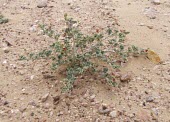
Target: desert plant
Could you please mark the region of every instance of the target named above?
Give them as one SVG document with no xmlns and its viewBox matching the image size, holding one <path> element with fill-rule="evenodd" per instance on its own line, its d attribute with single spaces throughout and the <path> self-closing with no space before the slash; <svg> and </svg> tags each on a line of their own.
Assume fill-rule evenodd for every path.
<svg viewBox="0 0 170 122">
<path fill-rule="evenodd" d="M 7 23 L 9 21 L 6 17 L 5 19 L 3 15 L 0 15 L 0 24 Z"/>
<path fill-rule="evenodd" d="M 65 14 L 64 18 L 66 22 L 67 27 L 63 30 L 61 34 L 56 33 L 51 27 L 48 27 L 44 25 L 40 25 L 41 30 L 43 30 L 43 33 L 56 40 L 51 46 L 50 44 L 50 48 L 42 51 L 36 54 L 30 53 L 32 54 L 29 54 L 29 59 L 47 58 L 49 58 L 53 60 L 52 67 L 52 69 L 56 69 L 61 66 L 66 66 L 65 71 L 66 76 L 64 80 L 65 82 L 65 86 L 62 90 L 70 90 L 73 88 L 74 82 L 79 76 L 86 74 L 98 74 L 99 79 L 104 79 L 110 84 L 114 86 L 115 86 L 114 77 L 111 73 L 113 69 L 120 68 L 122 62 L 124 63 L 128 61 L 128 57 L 131 55 L 135 55 L 135 56 L 144 52 L 143 50 L 139 49 L 135 46 L 125 47 L 124 43 L 126 35 L 130 32 L 116 30 L 112 30 L 109 26 L 105 33 L 101 33 L 97 32 L 93 34 L 89 35 L 84 34 L 79 30 L 79 26 L 78 22 L 73 20 L 73 18 L 68 18 L 67 14 Z M 20 60 L 28 59 L 28 58 L 27 58 L 21 55 Z"/>
</svg>

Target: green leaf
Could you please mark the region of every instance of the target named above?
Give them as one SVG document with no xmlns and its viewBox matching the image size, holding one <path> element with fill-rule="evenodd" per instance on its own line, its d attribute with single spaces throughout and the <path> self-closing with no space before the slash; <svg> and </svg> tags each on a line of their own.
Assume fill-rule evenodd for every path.
<svg viewBox="0 0 170 122">
<path fill-rule="evenodd" d="M 108 68 L 106 66 L 104 69 L 103 67 L 103 72 L 106 73 L 108 72 Z"/>
<path fill-rule="evenodd" d="M 19 60 L 27 60 L 25 56 L 21 56 L 20 55 Z"/>
<path fill-rule="evenodd" d="M 109 27 L 107 31 L 106 31 L 108 35 L 111 35 L 112 33 L 112 31 Z"/>
<path fill-rule="evenodd" d="M 121 43 L 120 48 L 120 50 L 124 50 L 124 47 Z"/>
</svg>

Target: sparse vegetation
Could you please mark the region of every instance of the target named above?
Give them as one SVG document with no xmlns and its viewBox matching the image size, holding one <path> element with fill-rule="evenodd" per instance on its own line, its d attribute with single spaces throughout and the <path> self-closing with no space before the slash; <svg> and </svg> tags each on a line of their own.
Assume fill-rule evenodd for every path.
<svg viewBox="0 0 170 122">
<path fill-rule="evenodd" d="M 68 18 L 66 13 L 64 17 L 67 26 L 61 34 L 56 33 L 51 27 L 47 27 L 44 25 L 40 25 L 40 27 L 43 31 L 43 34 L 47 35 L 52 38 L 53 38 L 57 41 L 51 45 L 49 49 L 44 50 L 36 54 L 33 53 L 29 54 L 29 59 L 21 55 L 20 60 L 30 59 L 34 60 L 40 58 L 49 58 L 53 60 L 52 69 L 56 69 L 62 66 L 66 66 L 65 73 L 66 75 L 64 80 L 65 82 L 65 86 L 63 89 L 64 91 L 71 90 L 73 87 L 74 82 L 78 77 L 82 75 L 95 74 L 102 80 L 106 80 L 110 84 L 114 86 L 116 85 L 114 79 L 116 78 L 111 74 L 114 69 L 120 68 L 122 63 L 126 63 L 129 56 L 137 56 L 146 53 L 141 49 L 135 46 L 125 47 L 124 43 L 126 36 L 129 32 L 116 30 L 109 27 L 105 32 L 101 33 L 97 32 L 93 34 L 89 35 L 85 35 L 79 30 L 79 26 L 78 22 L 73 20 L 73 18 Z"/>
<path fill-rule="evenodd" d="M 9 20 L 2 15 L 0 15 L 0 24 L 7 23 Z"/>
<path fill-rule="evenodd" d="M 0 24 L 0 117 L 0 122 L 6 122 L 10 121 L 15 122 L 73 122 L 105 122 L 118 121 L 122 122 L 126 121 L 133 122 L 137 121 L 150 122 L 170 122 L 170 117 L 168 116 L 170 112 L 170 106 L 169 102 L 170 98 L 170 31 L 170 22 L 169 15 L 170 1 L 166 0 L 101 0 L 26 0 L 0 0 L 0 15 L 4 16 L 3 18 L 9 19 L 9 22 Z M 93 37 L 95 34 L 104 36 L 101 39 L 103 46 L 98 47 L 104 54 L 108 61 L 103 61 L 102 58 L 91 56 L 91 58 L 85 57 L 97 66 L 93 66 L 96 70 L 89 69 L 80 74 L 74 75 L 75 79 L 72 84 L 71 90 L 67 89 L 67 71 L 73 64 L 64 63 L 57 65 L 59 55 L 61 51 L 55 51 L 57 47 L 49 46 L 59 42 L 61 49 L 65 46 L 64 42 L 67 38 L 65 31 L 68 26 L 65 22 L 64 17 L 64 12 L 68 12 L 68 17 L 73 17 L 72 21 L 77 20 L 72 26 L 78 30 L 82 34 L 81 38 L 86 36 Z M 77 47 L 76 55 L 92 51 L 96 56 L 95 51 L 90 48 L 98 42 L 96 38 L 92 43 L 86 42 L 86 48 L 81 52 L 79 47 Z M 124 54 L 128 54 L 123 61 L 122 55 L 116 54 L 115 50 L 120 50 Z M 119 33 L 125 33 L 125 37 L 121 36 L 125 40 L 119 43 Z M 107 72 L 111 79 L 111 85 L 107 82 L 108 76 L 106 77 L 104 72 Z M 68 52 L 71 58 L 72 53 L 70 47 Z M 153 3 L 153 1 L 159 1 L 159 5 Z M 63 56 L 61 61 L 69 58 Z M 69 44 L 72 48 L 72 38 Z M 114 67 L 110 66 L 113 61 Z M 62 88 L 68 92 L 62 91 Z M 145 48 L 144 50 L 137 47 Z M 111 41 L 115 39 L 118 41 Z"/>
</svg>

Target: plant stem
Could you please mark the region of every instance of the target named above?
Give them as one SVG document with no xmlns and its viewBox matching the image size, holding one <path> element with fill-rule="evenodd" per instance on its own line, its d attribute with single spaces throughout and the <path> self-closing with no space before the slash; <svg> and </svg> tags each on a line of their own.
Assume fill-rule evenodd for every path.
<svg viewBox="0 0 170 122">
<path fill-rule="evenodd" d="M 74 60 L 76 56 L 76 50 L 75 43 L 75 39 L 73 35 L 73 44 L 72 55 Z"/>
</svg>

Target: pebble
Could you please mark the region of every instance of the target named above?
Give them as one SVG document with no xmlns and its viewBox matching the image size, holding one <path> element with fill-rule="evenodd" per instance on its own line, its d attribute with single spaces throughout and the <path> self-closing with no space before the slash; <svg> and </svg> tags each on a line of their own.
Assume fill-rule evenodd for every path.
<svg viewBox="0 0 170 122">
<path fill-rule="evenodd" d="M 146 7 L 144 10 L 144 14 L 148 16 L 146 17 L 149 17 L 151 19 L 155 19 L 156 17 L 157 12 L 158 13 L 156 9 L 154 8 Z"/>
<path fill-rule="evenodd" d="M 8 101 L 4 101 L 3 105 L 6 105 L 10 103 Z"/>
<path fill-rule="evenodd" d="M 132 118 L 136 115 L 134 113 L 132 114 L 127 115 L 131 118 Z"/>
<path fill-rule="evenodd" d="M 127 74 L 123 74 L 120 79 L 122 82 L 127 82 L 131 80 L 132 78 L 131 74 L 129 73 L 125 73 Z"/>
<path fill-rule="evenodd" d="M 4 64 L 8 63 L 7 62 L 7 60 L 5 60 L 1 63 Z"/>
<path fill-rule="evenodd" d="M 82 103 L 81 105 L 84 107 L 88 107 L 88 103 Z"/>
<path fill-rule="evenodd" d="M 26 72 L 26 70 L 20 70 L 19 73 L 20 75 L 24 75 Z"/>
<path fill-rule="evenodd" d="M 30 80 L 33 80 L 34 79 L 34 75 L 31 75 L 30 78 Z"/>
<path fill-rule="evenodd" d="M 46 103 L 43 107 L 43 108 L 48 109 L 50 108 L 50 104 L 48 103 Z"/>
<path fill-rule="evenodd" d="M 101 114 L 109 114 L 111 110 L 104 105 L 102 105 L 101 107 L 100 105 L 98 112 Z"/>
<path fill-rule="evenodd" d="M 19 109 L 20 111 L 20 112 L 24 113 L 23 112 L 28 108 L 24 107 Z"/>
<path fill-rule="evenodd" d="M 94 121 L 96 122 L 100 122 L 100 118 L 98 118 Z"/>
<path fill-rule="evenodd" d="M 31 112 L 30 116 L 34 116 L 34 114 L 35 113 Z"/>
<path fill-rule="evenodd" d="M 152 0 L 152 3 L 155 5 L 159 5 L 160 4 L 160 0 Z"/>
<path fill-rule="evenodd" d="M 49 94 L 50 93 L 46 93 L 41 99 L 42 102 L 46 102 L 47 98 L 48 100 Z"/>
<path fill-rule="evenodd" d="M 152 16 L 149 16 L 150 19 L 156 19 L 156 16 L 150 15 Z"/>
<path fill-rule="evenodd" d="M 143 23 L 139 23 L 139 26 L 145 26 L 145 24 Z"/>
<path fill-rule="evenodd" d="M 1 99 L 0 97 L 0 107 L 1 105 L 5 105 L 9 104 L 9 102 Z"/>
<path fill-rule="evenodd" d="M 39 8 L 47 7 L 47 0 L 39 0 L 37 6 Z"/>
<path fill-rule="evenodd" d="M 117 117 L 117 111 L 111 111 L 109 115 L 113 118 Z"/>
<path fill-rule="evenodd" d="M 150 29 L 153 29 L 153 26 L 146 26 Z"/>
<path fill-rule="evenodd" d="M 158 108 L 152 108 L 153 113 L 156 115 L 158 115 Z"/>
<path fill-rule="evenodd" d="M 55 122 L 59 122 L 61 120 L 57 119 L 56 120 Z"/>
<path fill-rule="evenodd" d="M 0 110 L 0 113 L 1 115 L 5 113 L 4 111 Z"/>
<path fill-rule="evenodd" d="M 11 109 L 11 113 L 13 114 L 14 112 L 15 114 L 19 112 L 19 109 Z"/>
<path fill-rule="evenodd" d="M 57 116 L 60 116 L 64 114 L 64 112 L 60 111 L 62 112 L 57 113 Z"/>
<path fill-rule="evenodd" d="M 166 32 L 168 31 L 168 28 L 164 28 L 163 31 Z"/>
<path fill-rule="evenodd" d="M 37 107 L 41 107 L 34 102 L 36 101 L 31 101 L 27 104 L 30 105 Z"/>
<path fill-rule="evenodd" d="M 90 101 L 93 102 L 94 102 L 94 100 L 96 96 L 94 93 L 91 97 L 90 95 Z"/>
<path fill-rule="evenodd" d="M 29 30 L 32 32 L 35 32 L 37 29 L 37 25 L 32 25 L 34 26 L 31 26 Z"/>
<path fill-rule="evenodd" d="M 120 78 L 122 74 L 119 72 L 113 72 L 112 75 L 114 75 L 115 78 Z"/>
<path fill-rule="evenodd" d="M 52 110 L 50 113 L 50 117 L 52 117 L 54 113 Z"/>
<path fill-rule="evenodd" d="M 14 64 L 10 64 L 10 66 L 14 68 L 15 69 L 16 69 L 16 65 Z"/>
<path fill-rule="evenodd" d="M 155 99 L 151 96 L 150 96 L 146 98 L 146 102 L 153 102 L 154 100 Z"/>
<path fill-rule="evenodd" d="M 78 7 L 74 9 L 76 12 L 77 12 L 81 9 Z"/>
<path fill-rule="evenodd" d="M 159 65 L 155 65 L 157 66 L 154 66 L 153 70 L 158 70 L 160 66 Z"/>
<path fill-rule="evenodd" d="M 7 39 L 5 42 L 7 47 L 8 45 L 10 48 L 13 44 L 14 45 L 12 40 L 11 39 Z M 8 40 L 8 41 L 7 42 L 7 40 Z"/>
<path fill-rule="evenodd" d="M 56 105 L 59 103 L 60 97 L 61 96 L 56 96 L 54 97 L 53 98 L 53 104 Z"/>
<path fill-rule="evenodd" d="M 4 47 L 3 49 L 4 53 L 9 53 L 9 48 L 8 47 Z"/>
<path fill-rule="evenodd" d="M 37 20 L 33 21 L 37 24 L 39 21 L 40 20 Z"/>
</svg>

